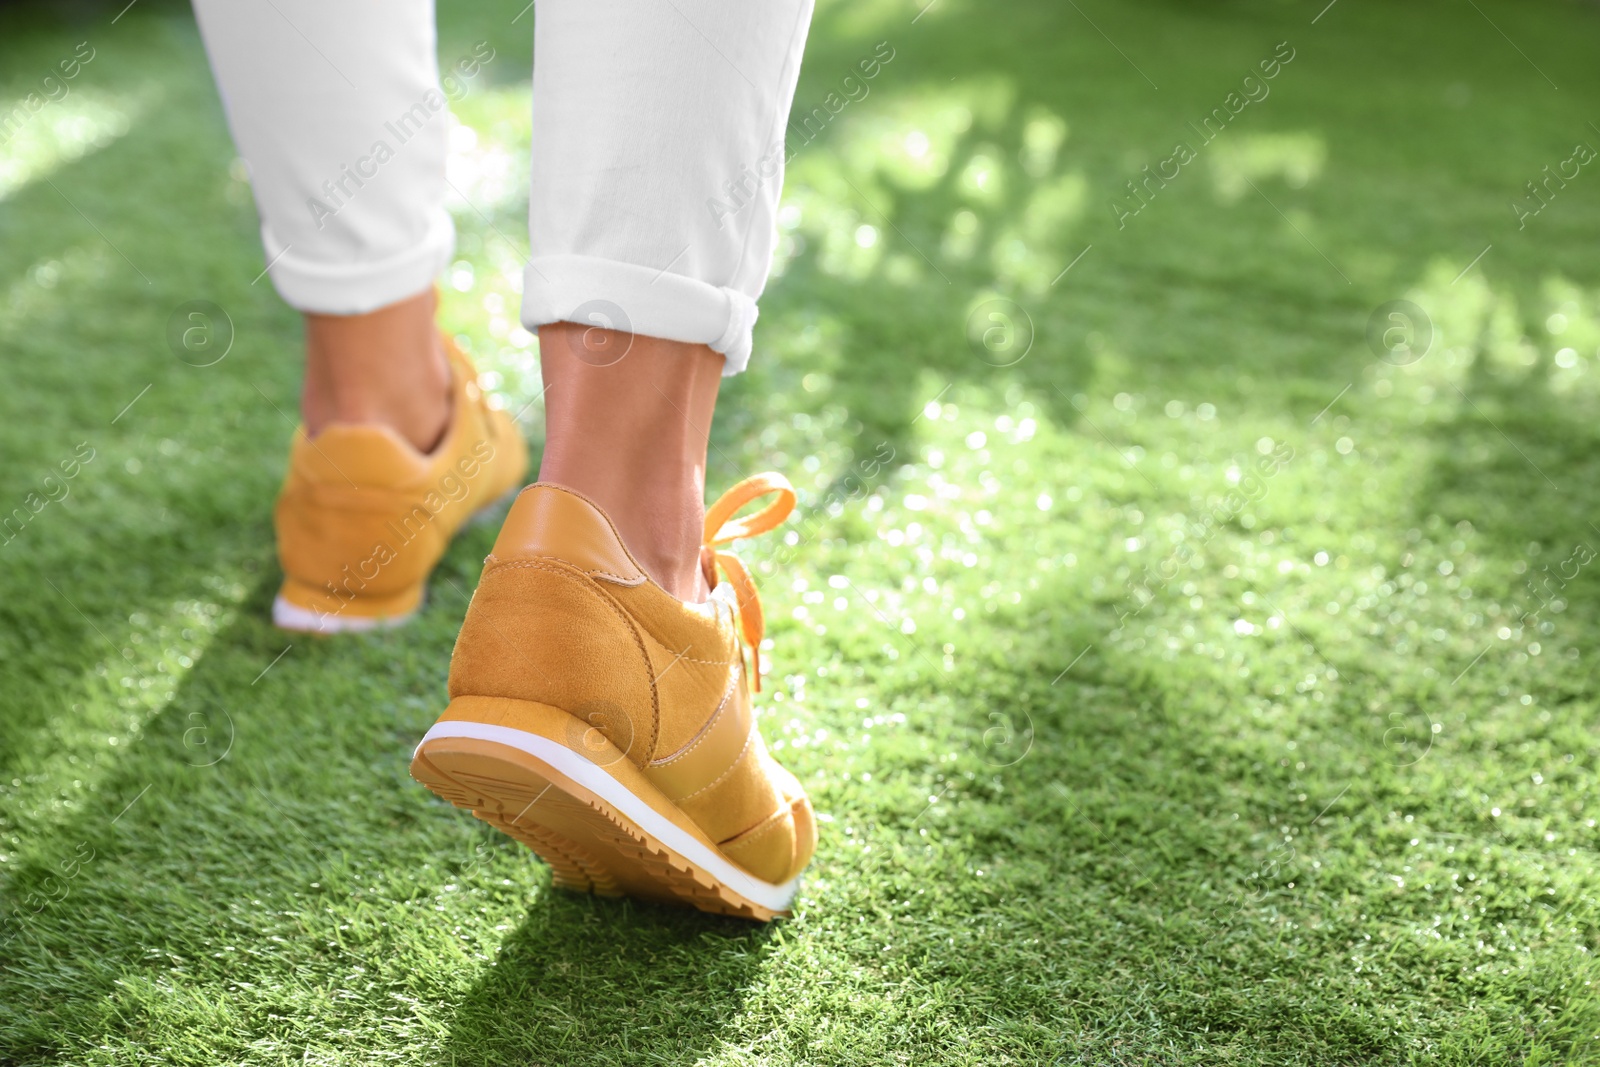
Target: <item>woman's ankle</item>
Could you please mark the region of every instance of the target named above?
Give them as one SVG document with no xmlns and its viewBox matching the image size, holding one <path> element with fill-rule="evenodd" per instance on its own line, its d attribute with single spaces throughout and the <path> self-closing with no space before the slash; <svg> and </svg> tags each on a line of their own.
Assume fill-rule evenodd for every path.
<svg viewBox="0 0 1600 1067">
<path fill-rule="evenodd" d="M 306 371 L 301 410 L 308 434 L 314 437 L 331 422 L 386 425 L 423 453 L 430 452 L 447 430 L 450 422 L 451 369 L 435 323 L 436 296 L 433 289 L 366 314 L 347 316 L 306 314 Z"/>
<path fill-rule="evenodd" d="M 685 601 L 702 599 L 705 591 L 698 560 L 703 524 L 707 438 L 724 359 L 708 347 L 557 322 L 540 329 L 541 360 L 546 388 L 547 438 L 539 478 L 584 492 L 609 514 L 630 551 L 655 582 Z"/>
</svg>

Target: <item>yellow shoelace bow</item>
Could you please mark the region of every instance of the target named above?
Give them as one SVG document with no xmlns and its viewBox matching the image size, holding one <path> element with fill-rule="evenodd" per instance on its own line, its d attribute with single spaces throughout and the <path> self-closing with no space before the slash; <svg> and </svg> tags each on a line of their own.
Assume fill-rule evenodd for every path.
<svg viewBox="0 0 1600 1067">
<path fill-rule="evenodd" d="M 730 552 L 717 550 L 717 546 L 729 544 L 738 539 L 770 531 L 782 523 L 796 505 L 796 495 L 792 485 L 780 474 L 770 472 L 749 477 L 729 489 L 707 512 L 701 553 L 702 567 L 711 588 L 717 585 L 717 567 L 721 569 L 735 593 L 742 634 L 752 656 L 752 678 L 755 690 L 759 693 L 761 676 L 759 651 L 764 632 L 764 617 L 753 579 L 740 559 Z M 778 498 L 758 511 L 738 519 L 732 518 L 743 506 L 774 493 Z"/>
</svg>

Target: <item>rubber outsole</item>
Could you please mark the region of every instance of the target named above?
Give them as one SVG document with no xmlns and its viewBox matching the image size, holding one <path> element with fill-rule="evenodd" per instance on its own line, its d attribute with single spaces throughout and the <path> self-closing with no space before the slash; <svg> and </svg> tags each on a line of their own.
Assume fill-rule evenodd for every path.
<svg viewBox="0 0 1600 1067">
<path fill-rule="evenodd" d="M 655 810 L 670 803 L 662 796 L 640 797 L 609 770 L 627 761 L 594 731 L 581 742 L 600 759 L 574 749 L 571 743 L 495 724 L 448 719 L 438 722 L 418 746 L 411 765 L 411 775 L 437 795 L 524 844 L 549 864 L 557 888 L 606 896 L 633 896 L 761 922 L 788 916 L 800 879 L 777 885 L 761 881 L 731 863 L 709 843 Z"/>
</svg>

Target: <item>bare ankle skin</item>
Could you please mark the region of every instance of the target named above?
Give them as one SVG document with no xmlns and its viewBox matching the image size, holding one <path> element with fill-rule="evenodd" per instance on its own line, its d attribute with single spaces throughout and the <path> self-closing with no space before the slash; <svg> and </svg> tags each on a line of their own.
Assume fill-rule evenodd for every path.
<svg viewBox="0 0 1600 1067">
<path fill-rule="evenodd" d="M 308 434 L 314 437 L 331 423 L 368 423 L 388 426 L 420 451 L 430 453 L 448 427 L 450 416 L 450 368 L 435 324 L 436 296 L 432 289 L 366 314 L 346 316 L 305 313 L 306 371 L 302 400 L 302 413 Z"/>
<path fill-rule="evenodd" d="M 698 560 L 704 519 L 705 470 L 709 430 L 725 358 L 708 347 L 558 322 L 539 329 L 547 429 L 540 479 L 573 488 L 590 497 L 610 515 L 629 549 L 654 581 L 682 600 L 703 600 L 706 591 Z"/>
</svg>

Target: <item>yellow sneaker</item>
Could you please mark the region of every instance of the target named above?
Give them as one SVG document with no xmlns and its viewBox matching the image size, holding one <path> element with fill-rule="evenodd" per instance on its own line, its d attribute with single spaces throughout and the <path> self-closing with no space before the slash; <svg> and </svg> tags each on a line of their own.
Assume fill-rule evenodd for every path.
<svg viewBox="0 0 1600 1067">
<path fill-rule="evenodd" d="M 795 493 L 781 475 L 747 478 L 709 510 L 701 566 L 713 591 L 705 603 L 683 603 L 645 576 L 604 512 L 585 496 L 542 482 L 524 489 L 507 517 L 468 611 L 451 663 L 449 707 L 416 749 L 410 772 L 431 790 L 529 846 L 552 866 L 556 886 L 605 895 L 636 895 L 764 921 L 787 913 L 816 841 L 815 819 L 803 788 L 767 752 L 754 719 L 748 682 L 760 674 L 746 671 L 741 632 L 755 662 L 764 624 L 752 581 L 736 557 L 715 547 L 775 527 L 793 509 Z M 731 519 L 741 506 L 774 493 L 778 500 L 750 517 Z"/>
<path fill-rule="evenodd" d="M 429 456 L 421 453 L 386 426 L 335 423 L 310 440 L 302 427 L 294 434 L 287 476 L 275 508 L 278 554 L 286 577 L 273 605 L 273 622 L 285 629 L 323 633 L 364 630 L 403 623 L 421 607 L 428 577 L 454 534 L 467 520 L 521 485 L 527 465 L 526 446 L 508 414 L 491 406 L 470 360 L 446 338 L 452 370 L 452 420 L 444 438 Z"/>
</svg>

